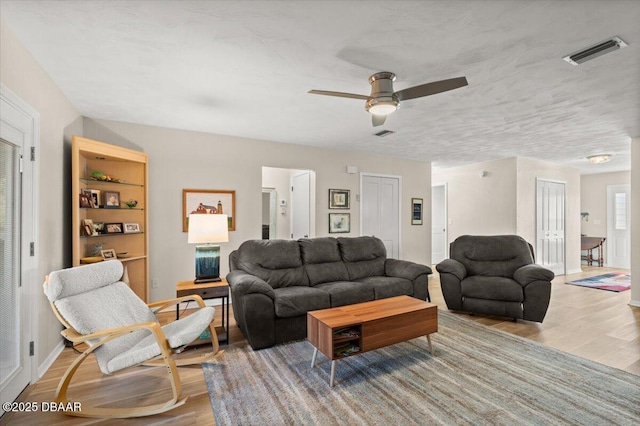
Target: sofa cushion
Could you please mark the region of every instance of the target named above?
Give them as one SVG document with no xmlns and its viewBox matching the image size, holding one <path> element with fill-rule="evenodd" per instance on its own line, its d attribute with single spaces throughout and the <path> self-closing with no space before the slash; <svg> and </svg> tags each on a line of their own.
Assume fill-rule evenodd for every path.
<svg viewBox="0 0 640 426">
<path fill-rule="evenodd" d="M 395 277 L 367 277 L 358 281 L 370 284 L 373 286 L 374 294 L 376 300 L 386 298 L 404 295 L 413 296 L 413 286 L 411 281 L 403 278 Z"/>
<path fill-rule="evenodd" d="M 364 237 L 346 238 L 337 238 L 342 259 L 345 263 L 351 282 L 362 278 L 374 276 L 384 276 L 384 268 L 386 257 L 386 250 L 382 241 L 379 238 L 363 236 Z"/>
<path fill-rule="evenodd" d="M 299 240 L 303 264 L 311 285 L 329 282 L 340 281 L 347 281 L 349 277 L 346 267 L 342 261 L 338 242 L 335 238 L 329 237 L 324 238 L 304 239 Z"/>
<path fill-rule="evenodd" d="M 325 309 L 330 307 L 330 295 L 326 291 L 313 287 L 294 286 L 290 287 L 285 287 L 274 289 L 275 299 L 274 301 L 275 313 L 277 317 L 286 318 L 305 314 L 309 311 L 321 309 Z"/>
<path fill-rule="evenodd" d="M 339 282 L 334 282 L 319 284 L 314 287 L 325 291 L 330 295 L 331 307 L 341 306 L 371 301 L 375 298 L 373 286 L 371 284 L 362 282 L 338 281 Z"/>
<path fill-rule="evenodd" d="M 516 235 L 486 236 L 476 236 L 464 235 L 456 239 L 451 245 L 450 257 L 462 263 L 467 268 L 467 275 L 499 276 L 506 277 L 513 277 L 516 270 L 522 266 L 534 263 L 533 258 L 529 244 L 522 238 Z"/>
<path fill-rule="evenodd" d="M 250 240 L 241 244 L 234 257 L 235 264 L 238 268 L 263 280 L 274 288 L 294 286 L 309 286 L 309 281 L 303 267 L 298 241 L 278 240 Z"/>
<path fill-rule="evenodd" d="M 503 301 L 523 302 L 524 296 L 522 286 L 513 279 L 502 277 L 470 276 L 461 281 L 461 291 L 463 298 L 487 299 Z"/>
</svg>

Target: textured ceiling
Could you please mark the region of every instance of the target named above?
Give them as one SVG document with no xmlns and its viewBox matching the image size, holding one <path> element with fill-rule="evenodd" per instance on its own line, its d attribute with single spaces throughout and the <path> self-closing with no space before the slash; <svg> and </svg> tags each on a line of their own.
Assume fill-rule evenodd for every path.
<svg viewBox="0 0 640 426">
<path fill-rule="evenodd" d="M 392 1 L 298 1 L 294 2 L 188 1 L 0 1 L 1 18 L 84 116 L 345 150 L 353 150 L 433 162 L 434 167 L 446 167 L 519 155 L 580 168 L 584 174 L 629 169 L 629 139 L 640 135 L 640 1 L 628 1 Z M 396 73 L 396 90 L 436 80 L 466 75 L 468 87 L 406 102 L 379 128 L 373 129 L 363 101 L 306 94 L 311 88 L 369 94 L 368 75 L 382 70 Z M 618 34 L 629 46 L 574 68 L 560 58 Z M 586 163 L 585 156 L 603 152 L 616 154 L 611 162 L 597 166 Z M 397 132 L 382 139 L 371 135 L 383 128 Z"/>
</svg>

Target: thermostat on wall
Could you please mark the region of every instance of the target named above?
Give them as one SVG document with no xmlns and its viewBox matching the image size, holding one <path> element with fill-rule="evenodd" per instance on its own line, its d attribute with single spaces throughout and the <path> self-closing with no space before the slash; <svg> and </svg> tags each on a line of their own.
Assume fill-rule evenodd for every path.
<svg viewBox="0 0 640 426">
<path fill-rule="evenodd" d="M 282 207 L 286 207 L 287 205 L 287 201 L 283 199 L 281 199 L 280 202 L 280 206 Z"/>
</svg>

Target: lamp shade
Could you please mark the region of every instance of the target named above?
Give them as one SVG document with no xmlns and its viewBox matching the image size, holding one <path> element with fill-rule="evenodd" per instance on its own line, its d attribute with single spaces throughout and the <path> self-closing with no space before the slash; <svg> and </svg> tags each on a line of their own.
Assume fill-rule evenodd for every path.
<svg viewBox="0 0 640 426">
<path fill-rule="evenodd" d="M 189 214 L 188 233 L 188 243 L 201 244 L 225 242 L 228 242 L 228 216 L 221 214 Z"/>
</svg>

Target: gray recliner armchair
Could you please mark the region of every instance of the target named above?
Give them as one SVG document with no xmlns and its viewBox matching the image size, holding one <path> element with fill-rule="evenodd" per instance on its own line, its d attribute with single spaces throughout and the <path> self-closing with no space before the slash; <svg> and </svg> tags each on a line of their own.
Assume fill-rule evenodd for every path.
<svg viewBox="0 0 640 426">
<path fill-rule="evenodd" d="M 522 238 L 516 235 L 484 236 L 472 236 L 466 235 L 458 238 L 450 244 L 450 258 L 435 266 L 440 275 L 441 287 L 448 309 L 474 313 L 507 317 L 542 322 L 546 314 L 550 299 L 551 289 L 551 280 L 555 277 L 553 272 L 534 263 L 534 257 L 531 245 Z"/>
</svg>

